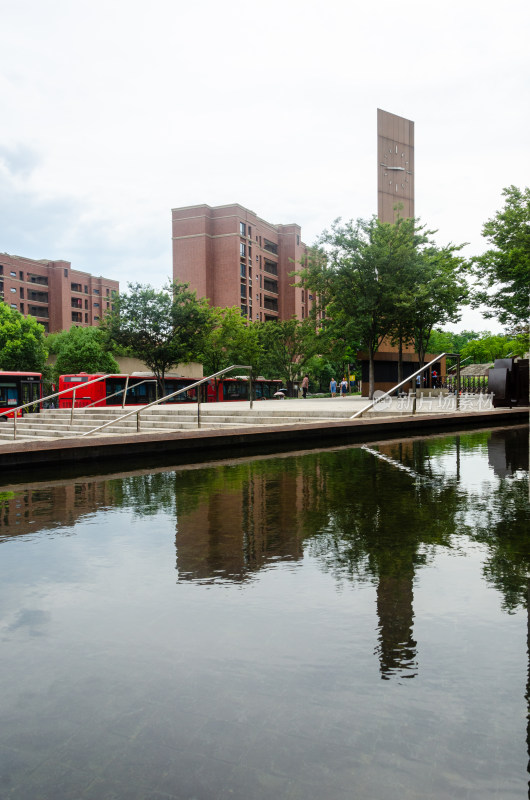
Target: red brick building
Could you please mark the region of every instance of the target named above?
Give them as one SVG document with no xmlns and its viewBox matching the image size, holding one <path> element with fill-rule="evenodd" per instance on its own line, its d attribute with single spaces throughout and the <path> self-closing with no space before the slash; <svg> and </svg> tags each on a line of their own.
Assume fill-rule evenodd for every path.
<svg viewBox="0 0 530 800">
<path fill-rule="evenodd" d="M 101 277 L 95 277 L 88 273 L 72 269 L 70 263 L 66 261 L 35 260 L 0 252 L 0 298 L 12 308 L 16 309 L 25 316 L 30 315 L 36 318 L 44 327 L 46 332 L 55 332 L 70 329 L 73 324 L 82 327 L 97 326 L 111 305 L 113 294 L 119 292 L 119 282 Z"/>
<path fill-rule="evenodd" d="M 244 316 L 253 321 L 286 320 L 296 315 L 300 319 L 306 318 L 313 299 L 303 288 L 294 285 L 295 279 L 290 273 L 297 269 L 306 252 L 306 247 L 301 239 L 301 228 L 298 224 L 277 225 L 267 222 L 248 209 L 238 204 L 211 207 L 205 204 L 172 209 L 173 280 L 188 283 L 199 297 L 207 297 L 213 306 L 224 307 L 238 306 Z"/>
</svg>

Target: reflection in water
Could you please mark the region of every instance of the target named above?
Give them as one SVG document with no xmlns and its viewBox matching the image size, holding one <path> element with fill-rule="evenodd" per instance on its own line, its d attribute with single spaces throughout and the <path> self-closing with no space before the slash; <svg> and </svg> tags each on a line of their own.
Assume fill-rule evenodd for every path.
<svg viewBox="0 0 530 800">
<path fill-rule="evenodd" d="M 384 443 L 376 445 L 127 475 L 0 490 L 0 553 L 38 553 L 37 575 L 57 587 L 48 608 L 39 606 L 38 578 L 21 587 L 11 570 L 0 611 L 0 635 L 10 642 L 17 663 L 32 664 L 34 648 L 41 647 L 38 677 L 53 675 L 38 718 L 49 726 L 48 713 L 58 715 L 55 696 L 65 703 L 67 717 L 77 725 L 76 704 L 91 711 L 81 724 L 94 734 L 88 747 L 86 733 L 70 726 L 48 760 L 31 761 L 31 768 L 93 753 L 103 730 L 124 760 L 95 775 L 87 766 L 87 789 L 75 788 L 79 797 L 103 796 L 115 782 L 125 794 L 134 758 L 153 758 L 173 740 L 178 756 L 151 772 L 160 796 L 252 797 L 260 780 L 263 797 L 349 797 L 353 778 L 366 797 L 417 797 L 428 762 L 431 798 L 452 796 L 487 797 L 487 785 L 504 777 L 487 772 L 480 744 L 481 722 L 456 724 L 459 692 L 473 696 L 480 684 L 489 698 L 489 676 L 459 673 L 463 650 L 450 651 L 467 609 L 451 605 L 448 567 L 430 599 L 423 575 L 436 584 L 439 563 L 452 563 L 461 552 L 472 563 L 479 553 L 483 580 L 500 594 L 505 616 L 528 606 L 530 541 L 527 489 L 527 429 L 501 431 Z M 112 683 L 108 675 L 111 650 L 126 671 L 134 708 L 120 694 L 119 669 Z M 68 534 L 65 568 L 47 554 L 52 543 Z M 206 763 L 217 781 L 228 763 L 232 770 L 215 790 L 199 785 Z M 477 636 L 489 623 L 480 611 L 463 626 L 467 636 Z M 0 746 L 20 757 L 20 737 L 0 732 Z M 65 617 L 63 635 L 56 620 L 61 596 L 74 618 Z M 454 704 L 434 734 L 427 721 Z M 109 703 L 93 712 L 89 686 Z M 10 710 L 17 727 L 26 719 L 15 702 Z M 400 718 L 409 720 L 407 738 L 394 730 Z M 430 736 L 438 754 L 431 760 L 424 749 Z M 74 555 L 88 524 L 83 557 Z M 367 597 L 369 624 L 363 632 L 363 601 Z M 527 694 L 530 698 L 530 629 L 529 625 Z M 24 773 L 19 779 L 22 797 L 29 792 Z M 8 785 L 10 800 L 17 800 L 16 782 Z M 322 759 L 327 769 L 307 778 Z M 95 600 L 84 610 L 93 583 Z M 489 599 L 491 590 L 482 588 L 481 603 Z M 446 751 L 445 772 L 436 765 Z M 129 565 L 138 551 L 141 567 Z M 72 684 L 70 698 L 59 686 Z M 365 735 L 375 725 L 372 745 Z M 491 713 L 503 717 L 502 703 Z M 83 651 L 84 635 L 92 645 Z M 191 777 L 185 791 L 183 773 Z"/>
</svg>

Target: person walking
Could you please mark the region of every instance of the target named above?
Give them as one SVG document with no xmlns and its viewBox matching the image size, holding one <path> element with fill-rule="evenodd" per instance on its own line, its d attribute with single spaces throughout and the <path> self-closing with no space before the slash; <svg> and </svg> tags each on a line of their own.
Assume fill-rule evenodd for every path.
<svg viewBox="0 0 530 800">
<path fill-rule="evenodd" d="M 303 394 L 303 399 L 306 399 L 308 390 L 309 380 L 308 375 L 306 374 L 303 379 L 301 385 L 302 390 Z"/>
<path fill-rule="evenodd" d="M 347 393 L 348 393 L 348 383 L 346 379 L 347 378 L 343 378 L 340 385 L 342 398 L 345 398 Z"/>
<path fill-rule="evenodd" d="M 337 390 L 337 384 L 336 380 L 332 377 L 329 388 L 331 395 L 332 398 L 334 398 L 336 394 Z"/>
</svg>

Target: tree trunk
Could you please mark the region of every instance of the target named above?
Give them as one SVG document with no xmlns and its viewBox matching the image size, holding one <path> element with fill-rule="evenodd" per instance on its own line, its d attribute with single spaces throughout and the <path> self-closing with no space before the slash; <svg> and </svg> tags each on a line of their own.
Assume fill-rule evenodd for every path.
<svg viewBox="0 0 530 800">
<path fill-rule="evenodd" d="M 373 399 L 375 383 L 374 377 L 375 373 L 374 364 L 374 350 L 372 342 L 369 346 L 369 400 Z"/>
<path fill-rule="evenodd" d="M 398 378 L 397 383 L 401 383 L 403 379 L 403 338 L 400 334 L 398 341 Z"/>
</svg>

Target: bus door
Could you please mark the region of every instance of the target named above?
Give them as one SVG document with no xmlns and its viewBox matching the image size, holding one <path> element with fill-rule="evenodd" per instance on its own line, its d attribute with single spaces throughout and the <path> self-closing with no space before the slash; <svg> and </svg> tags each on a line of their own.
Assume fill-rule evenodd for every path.
<svg viewBox="0 0 530 800">
<path fill-rule="evenodd" d="M 0 382 L 0 411 L 9 408 L 13 408 L 19 405 L 18 398 L 18 391 L 16 382 L 14 381 L 4 381 Z M 3 414 L 2 419 L 5 419 L 7 415 Z"/>
<path fill-rule="evenodd" d="M 32 382 L 21 380 L 21 405 L 24 405 L 33 401 L 37 401 L 40 399 L 40 384 L 37 382 Z M 25 410 L 26 413 L 34 413 L 40 411 L 40 404 L 37 402 Z"/>
</svg>

